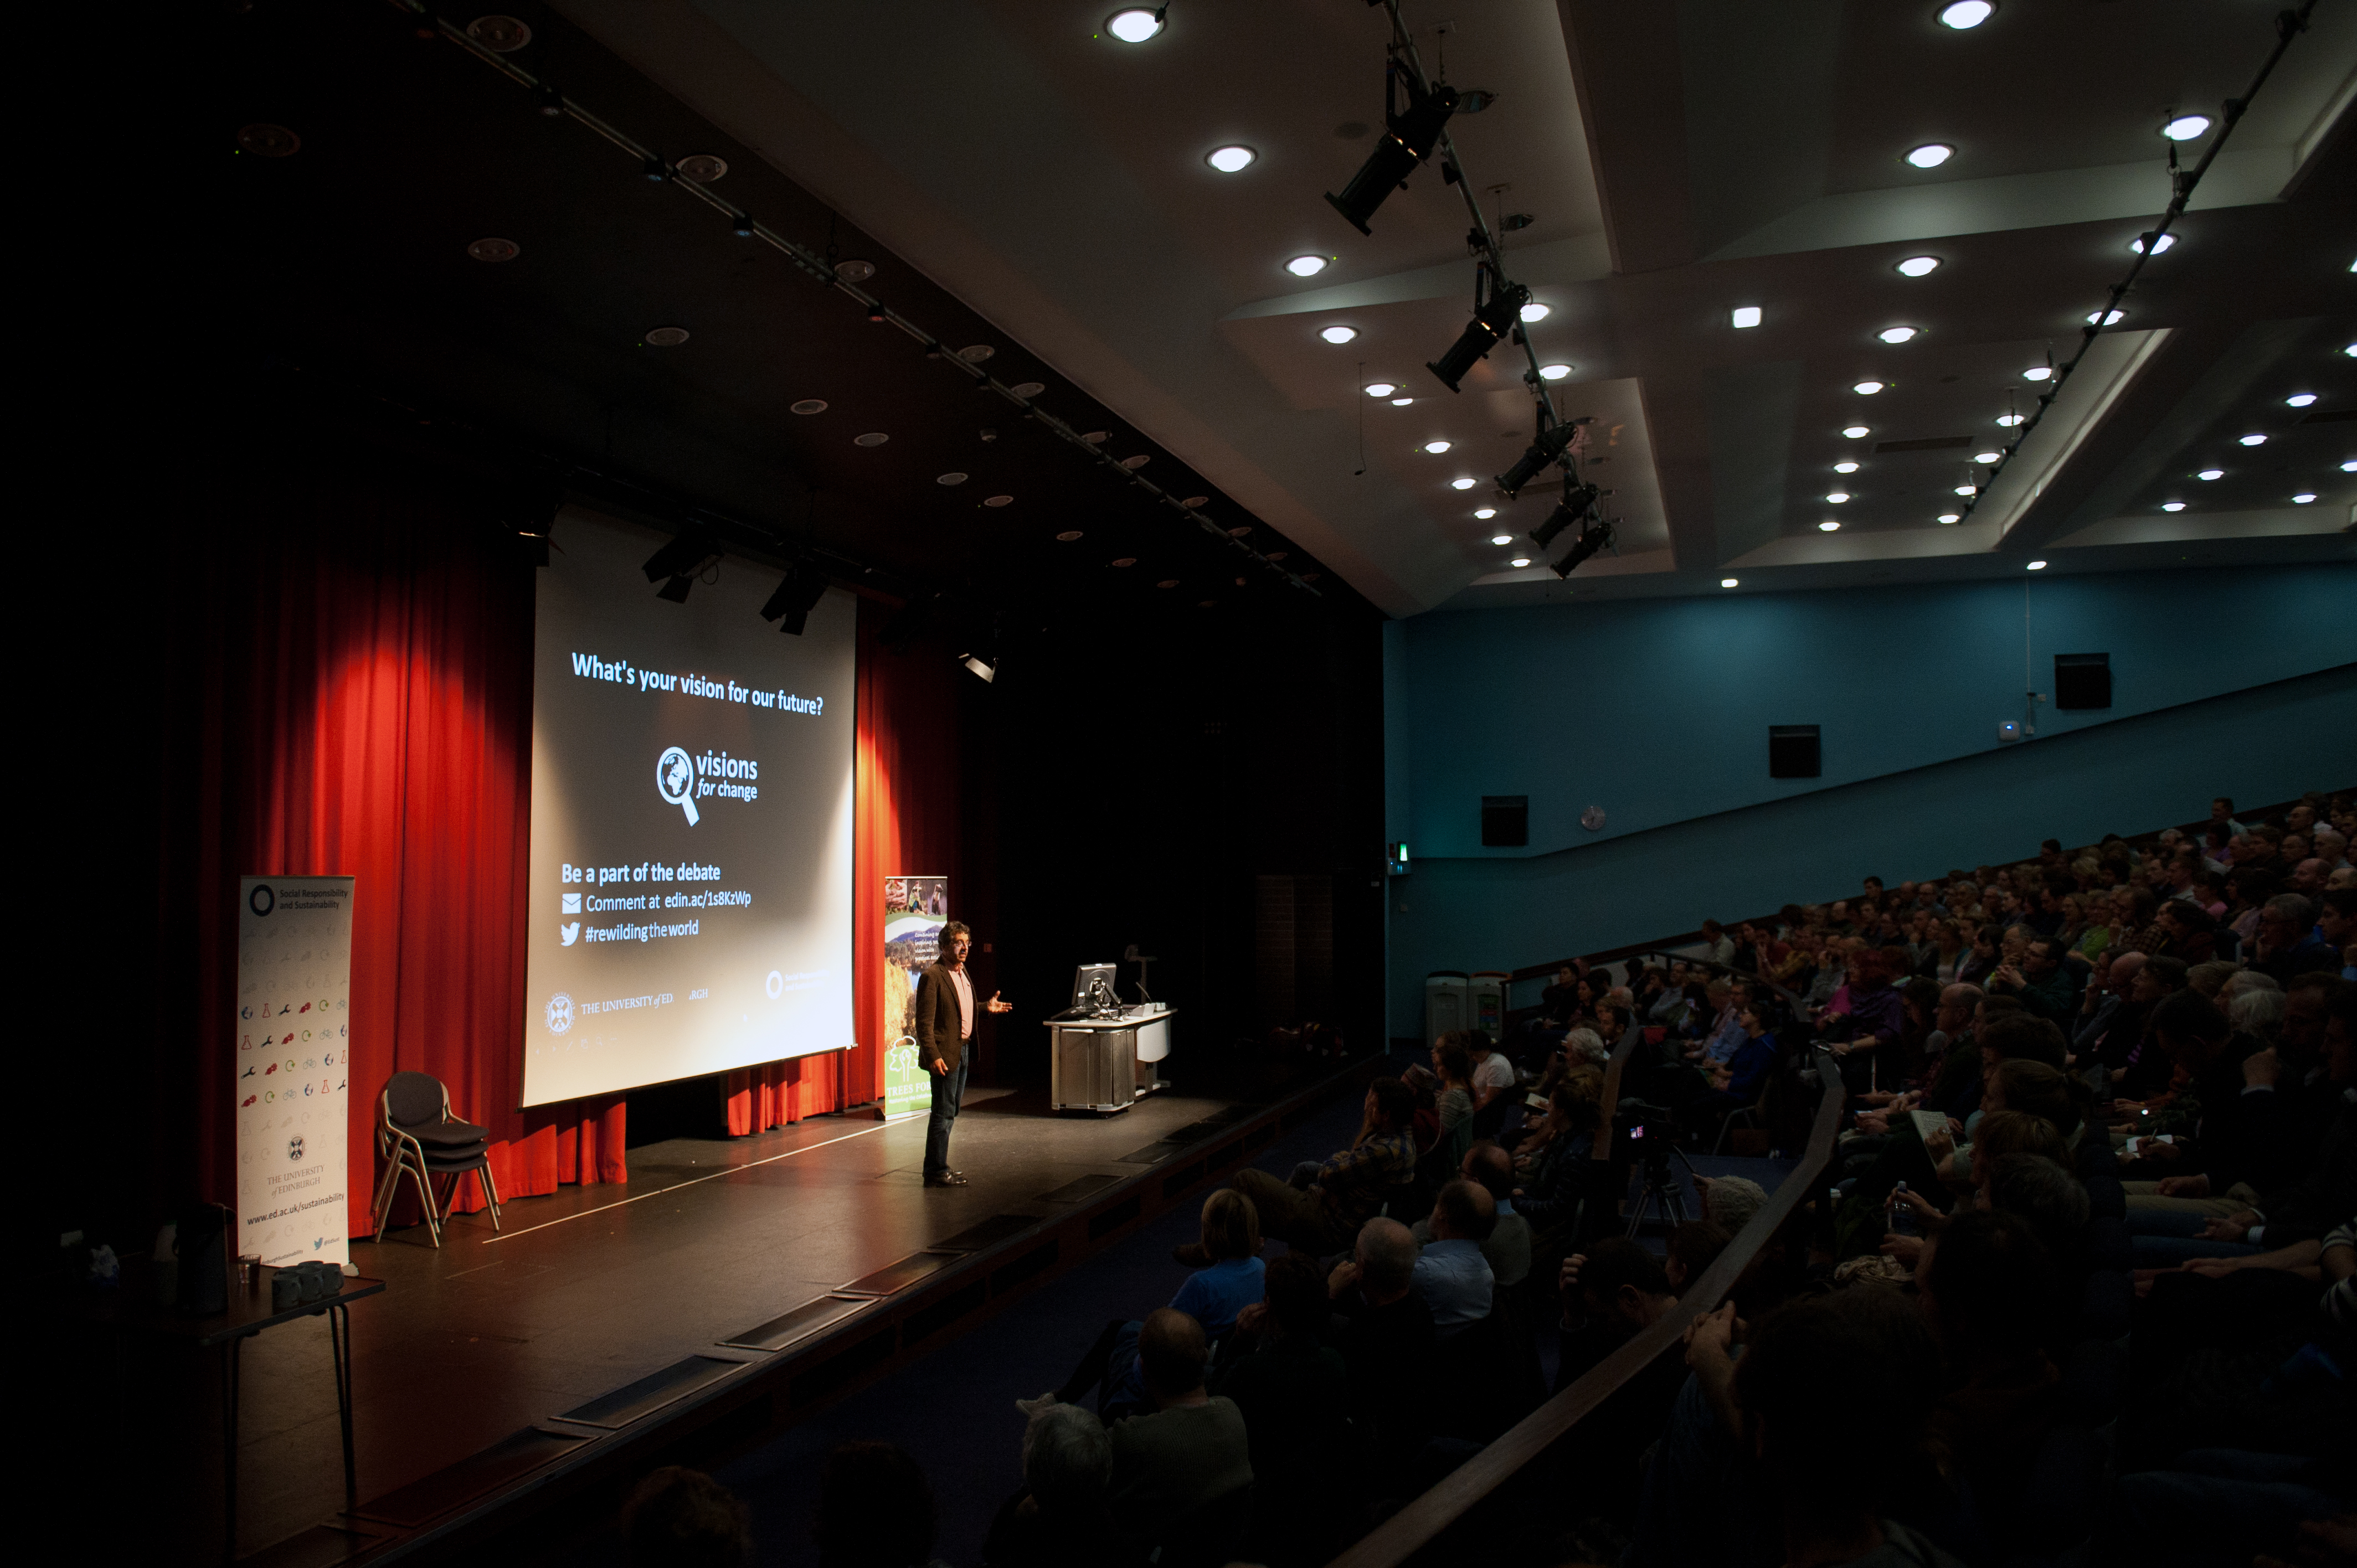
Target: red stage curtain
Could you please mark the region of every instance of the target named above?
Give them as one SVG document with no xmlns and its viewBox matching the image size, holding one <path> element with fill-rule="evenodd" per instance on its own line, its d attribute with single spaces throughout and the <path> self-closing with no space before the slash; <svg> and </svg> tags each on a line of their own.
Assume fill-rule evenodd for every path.
<svg viewBox="0 0 2357 1568">
<path fill-rule="evenodd" d="M 234 1127 L 230 1096 L 236 881 L 242 874 L 356 875 L 348 1198 L 354 1234 L 363 1233 L 376 1178 L 372 1135 L 378 1090 L 395 1069 L 424 1070 L 445 1081 L 456 1113 L 491 1129 L 493 1173 L 504 1198 L 548 1193 L 561 1182 L 623 1182 L 624 1106 L 619 1098 L 519 1112 L 534 570 L 511 536 L 430 490 L 387 477 L 361 480 L 346 470 L 250 476 L 183 537 L 183 610 L 191 622 L 182 673 L 202 709 L 193 749 L 167 761 L 166 950 L 193 942 L 188 1024 L 199 1059 L 198 1187 L 234 1202 Z"/>
</svg>

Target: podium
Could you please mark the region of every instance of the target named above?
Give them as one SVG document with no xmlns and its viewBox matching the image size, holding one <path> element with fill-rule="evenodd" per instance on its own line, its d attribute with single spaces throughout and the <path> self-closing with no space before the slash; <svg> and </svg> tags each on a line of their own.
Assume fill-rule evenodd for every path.
<svg viewBox="0 0 2357 1568">
<path fill-rule="evenodd" d="M 1046 1021 L 1050 1033 L 1051 1110 L 1124 1111 L 1166 1084 L 1158 1076 L 1158 1066 L 1168 1055 L 1173 1009 L 1157 1004 L 1123 1007 L 1101 1016 L 1064 1015 Z"/>
</svg>

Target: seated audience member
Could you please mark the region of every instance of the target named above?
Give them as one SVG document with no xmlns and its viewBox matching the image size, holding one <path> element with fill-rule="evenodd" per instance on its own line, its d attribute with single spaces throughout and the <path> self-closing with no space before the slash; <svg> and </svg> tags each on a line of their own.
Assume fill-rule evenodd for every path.
<svg viewBox="0 0 2357 1568">
<path fill-rule="evenodd" d="M 1682 1222 L 1672 1232 L 1663 1262 L 1664 1276 L 1673 1294 L 1683 1296 L 1689 1286 L 1710 1268 L 1732 1240 L 1732 1234 L 1720 1225 L 1707 1219 Z"/>
<path fill-rule="evenodd" d="M 622 1512 L 621 1524 L 630 1568 L 739 1568 L 750 1556 L 749 1513 L 744 1503 L 708 1474 L 675 1466 L 666 1466 L 651 1472 L 632 1493 Z"/>
<path fill-rule="evenodd" d="M 2316 936 L 2317 906 L 2308 897 L 2297 893 L 2282 893 L 2267 899 L 2258 914 L 2252 967 L 2285 984 L 2298 973 L 2339 969 L 2342 956 Z"/>
<path fill-rule="evenodd" d="M 1433 1064 L 1438 1082 L 1435 1096 L 1438 1132 L 1432 1154 L 1447 1169 L 1454 1169 L 1472 1140 L 1473 1097 L 1471 1057 L 1459 1032 L 1444 1035 L 1432 1051 Z"/>
<path fill-rule="evenodd" d="M 1217 1536 L 1224 1525 L 1231 1532 L 1229 1551 L 1242 1536 L 1253 1481 L 1248 1438 L 1241 1411 L 1232 1399 L 1209 1394 L 1204 1385 L 1207 1347 L 1200 1326 L 1185 1314 L 1165 1307 L 1148 1316 L 1139 1337 L 1139 1362 L 1152 1410 L 1120 1421 L 1110 1428 L 1113 1462 L 1109 1509 L 1115 1530 L 1143 1552 L 1153 1553 L 1181 1534 Z"/>
<path fill-rule="evenodd" d="M 1732 1235 L 1739 1234 L 1756 1212 L 1768 1202 L 1766 1190 L 1749 1178 L 1736 1176 L 1713 1177 L 1697 1175 L 1692 1178 L 1706 1218 Z"/>
<path fill-rule="evenodd" d="M 1222 1188 L 1207 1197 L 1201 1210 L 1199 1240 L 1174 1250 L 1178 1261 L 1193 1269 L 1168 1304 L 1198 1323 L 1208 1339 L 1223 1338 L 1232 1331 L 1243 1308 L 1261 1299 L 1265 1266 L 1258 1255 L 1262 1246 L 1254 1204 L 1238 1191 Z M 1137 1348 L 1143 1324 L 1137 1320 L 1111 1320 L 1061 1386 L 1037 1398 L 1016 1402 L 1027 1415 L 1052 1403 L 1075 1403 L 1102 1384 L 1098 1410 L 1109 1421 L 1142 1405 L 1146 1399 Z"/>
<path fill-rule="evenodd" d="M 1566 1076 L 1551 1094 L 1548 1113 L 1518 1152 L 1515 1161 L 1522 1178 L 1512 1201 L 1531 1227 L 1534 1237 L 1555 1238 L 1566 1231 L 1582 1201 L 1600 1178 L 1594 1150 L 1603 1077 L 1592 1069 L 1579 1069 Z M 1534 1240 L 1534 1260 L 1540 1249 Z"/>
<path fill-rule="evenodd" d="M 1302 1163 L 1286 1182 L 1253 1167 L 1238 1173 L 1233 1187 L 1253 1201 L 1264 1234 L 1321 1256 L 1341 1251 L 1391 1197 L 1401 1195 L 1413 1180 L 1417 1157 L 1411 1131 L 1415 1105 L 1409 1090 L 1396 1078 L 1383 1077 L 1371 1083 L 1365 1098 L 1361 1131 L 1351 1145 L 1319 1164 Z"/>
<path fill-rule="evenodd" d="M 1353 1423 L 1364 1435 L 1378 1489 L 1394 1483 L 1434 1430 L 1434 1409 L 1428 1369 L 1437 1338 L 1430 1311 L 1412 1281 L 1417 1249 L 1406 1228 L 1394 1219 L 1380 1218 L 1367 1221 L 1357 1236 L 1353 1259 L 1338 1266 L 1328 1278 L 1329 1307 L 1342 1326 L 1338 1341 L 1348 1372 Z"/>
<path fill-rule="evenodd" d="M 1529 1221 L 1514 1209 L 1512 1201 L 1515 1179 L 1512 1157 L 1498 1144 L 1481 1142 L 1469 1149 L 1459 1167 L 1460 1176 L 1481 1187 L 1491 1197 L 1495 1222 L 1489 1236 L 1479 1242 L 1481 1253 L 1490 1265 L 1496 1287 L 1508 1288 L 1520 1284 L 1531 1271 L 1532 1232 Z M 1412 1227 L 1412 1238 L 1421 1247 L 1433 1240 L 1428 1216 Z"/>
<path fill-rule="evenodd" d="M 1956 983 L 1972 984 L 1986 990 L 1991 977 L 2000 964 L 2001 929 L 1994 924 L 1984 923 L 1974 930 L 1970 950 L 1957 963 L 1954 973 Z"/>
<path fill-rule="evenodd" d="M 1566 1512 L 1623 1520 L 1633 1515 L 1641 1483 L 1640 1457 L 1660 1434 L 1687 1373 L 1676 1357 L 1659 1356 L 1576 1426 L 1559 1446 Z M 1555 1390 L 1558 1394 L 1669 1311 L 1676 1304 L 1663 1263 L 1632 1240 L 1609 1236 L 1563 1262 L 1559 1284 L 1564 1308 L 1560 1360 Z"/>
<path fill-rule="evenodd" d="M 2069 1023 L 2078 1007 L 2079 1000 L 2074 967 L 2062 961 L 2062 952 L 2052 939 L 2040 937 L 2026 943 L 2019 962 L 2002 964 L 1989 978 L 1988 988 L 1992 994 L 2013 996 L 2031 1014 L 2060 1025 Z"/>
<path fill-rule="evenodd" d="M 1217 1391 L 1234 1402 L 1244 1420 L 1254 1491 L 1254 1522 L 1243 1554 L 1275 1568 L 1325 1563 L 1334 1552 L 1351 1498 L 1350 1389 L 1341 1352 L 1326 1342 L 1329 1301 L 1327 1276 L 1312 1257 L 1289 1251 L 1269 1264 L 1265 1302 L 1248 1309 L 1243 1327 L 1255 1348 L 1226 1368 Z"/>
<path fill-rule="evenodd" d="M 1761 1004 L 1750 1001 L 1738 1011 L 1737 1026 L 1743 1038 L 1723 1061 L 1710 1069 L 1708 1087 L 1680 1107 L 1680 1117 L 1698 1134 L 1715 1133 L 1721 1120 L 1732 1111 L 1756 1106 L 1764 1091 L 1776 1061 L 1777 1042 L 1765 1025 Z"/>
<path fill-rule="evenodd" d="M 1422 1249 L 1413 1269 L 1413 1283 L 1430 1310 L 1437 1334 L 1443 1338 L 1490 1316 L 1495 1277 L 1480 1246 L 1496 1228 L 1495 1204 L 1487 1190 L 1474 1182 L 1461 1179 L 1446 1184 L 1440 1190 L 1425 1227 L 1431 1239 Z"/>
<path fill-rule="evenodd" d="M 2154 1034 L 2174 1061 L 2200 1111 L 2190 1139 L 2121 1163 L 2126 1179 L 2130 1230 L 2159 1234 L 2185 1233 L 2176 1225 L 2152 1223 L 2154 1216 L 2204 1218 L 2248 1205 L 2260 1188 L 2284 1179 L 2273 1071 L 2279 1058 L 2259 1049 L 2257 1041 L 2234 1034 L 2227 1018 L 2212 1002 L 2188 990 L 2156 1006 L 2150 1022 Z M 2203 1176 L 2200 1197 L 2184 1187 L 2162 1192 L 2159 1176 Z M 2262 1055 L 2267 1059 L 2248 1074 L 2245 1061 Z M 2254 1074 L 2266 1078 L 2265 1085 L 2253 1082 Z"/>
<path fill-rule="evenodd" d="M 1511 1103 L 1517 1079 L 1513 1064 L 1492 1045 L 1487 1034 L 1476 1029 L 1458 1032 L 1473 1065 L 1469 1081 L 1476 1118 L 1477 1136 L 1494 1127 Z"/>
<path fill-rule="evenodd" d="M 1135 1568 L 1139 1561 L 1114 1530 L 1108 1509 L 1113 1461 L 1110 1433 L 1099 1419 L 1076 1404 L 1042 1407 L 1028 1418 L 1022 1443 L 1023 1487 L 1001 1508 L 985 1539 L 982 1556 L 986 1568 Z"/>
<path fill-rule="evenodd" d="M 893 1444 L 869 1441 L 838 1443 L 828 1452 L 821 1468 L 814 1532 L 820 1568 L 917 1568 L 931 1562 L 937 1526 L 936 1500 L 923 1471 L 909 1455 Z"/>
</svg>

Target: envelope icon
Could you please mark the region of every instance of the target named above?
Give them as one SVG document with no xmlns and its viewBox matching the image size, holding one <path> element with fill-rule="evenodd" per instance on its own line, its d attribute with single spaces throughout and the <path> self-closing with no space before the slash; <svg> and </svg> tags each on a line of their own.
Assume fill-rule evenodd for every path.
<svg viewBox="0 0 2357 1568">
<path fill-rule="evenodd" d="M 576 915 L 581 912 L 581 895 L 577 893 L 565 893 L 561 895 L 561 914 Z"/>
</svg>

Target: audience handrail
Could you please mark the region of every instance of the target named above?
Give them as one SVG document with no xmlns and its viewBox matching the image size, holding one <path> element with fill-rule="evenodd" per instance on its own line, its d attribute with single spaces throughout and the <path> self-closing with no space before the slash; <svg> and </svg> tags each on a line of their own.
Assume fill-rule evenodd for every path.
<svg viewBox="0 0 2357 1568">
<path fill-rule="evenodd" d="M 1708 1270 L 1693 1283 L 1669 1312 L 1354 1545 L 1332 1560 L 1328 1568 L 1401 1568 L 1409 1559 L 1546 1450 L 1661 1355 L 1680 1343 L 1691 1324 L 1719 1306 L 1727 1294 L 1815 1187 L 1832 1155 L 1845 1102 L 1842 1081 L 1829 1054 L 1818 1051 L 1814 1061 L 1823 1092 L 1808 1142 L 1797 1165 Z M 1616 1086 L 1620 1060 L 1633 1042 L 1624 1039 L 1608 1076 L 1608 1093 Z"/>
</svg>

